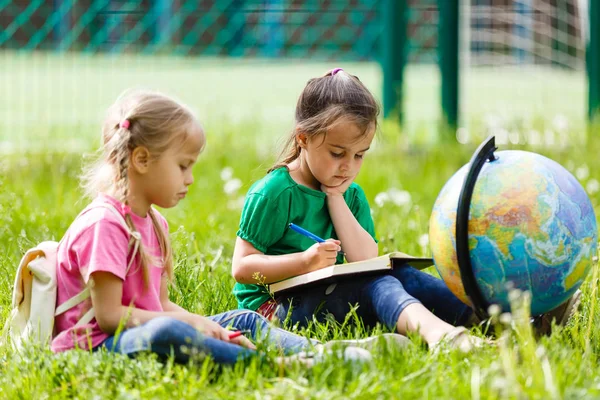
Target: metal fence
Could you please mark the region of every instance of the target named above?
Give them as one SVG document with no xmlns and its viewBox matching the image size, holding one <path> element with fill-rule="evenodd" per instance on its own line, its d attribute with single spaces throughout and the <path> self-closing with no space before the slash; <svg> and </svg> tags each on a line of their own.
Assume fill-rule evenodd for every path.
<svg viewBox="0 0 600 400">
<path fill-rule="evenodd" d="M 307 0 L 110 0 L 0 0 L 0 48 L 27 50 L 46 50 L 118 53 L 129 52 L 155 54 L 261 57 L 282 57 L 319 59 L 378 60 L 383 29 L 382 16 L 385 12 L 385 0 L 331 0 L 327 1 Z M 409 32 L 409 53 L 412 60 L 434 61 L 437 42 L 437 0 L 410 1 Z"/>
<path fill-rule="evenodd" d="M 587 43 L 596 43 L 598 34 L 598 2 L 594 0 L 0 0 L 0 49 L 119 54 L 157 54 L 164 55 L 259 58 L 283 58 L 304 60 L 375 61 L 384 65 L 384 89 L 390 93 L 383 97 L 387 112 L 397 106 L 402 82 L 399 70 L 407 63 L 438 63 L 442 58 L 442 93 L 449 83 L 457 88 L 459 64 L 457 58 L 460 50 L 462 66 L 542 65 L 584 71 Z M 600 107 L 599 71 L 592 66 L 599 63 L 598 46 L 589 44 L 588 60 L 590 116 Z M 453 88 L 448 96 L 453 109 L 457 109 L 458 93 Z"/>
</svg>

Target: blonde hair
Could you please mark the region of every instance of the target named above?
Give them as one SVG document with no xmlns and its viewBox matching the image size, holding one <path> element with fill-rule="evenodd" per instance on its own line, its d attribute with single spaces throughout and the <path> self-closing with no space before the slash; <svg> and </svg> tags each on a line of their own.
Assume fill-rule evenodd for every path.
<svg viewBox="0 0 600 400">
<path fill-rule="evenodd" d="M 377 118 L 380 112 L 380 107 L 373 95 L 356 76 L 351 75 L 339 68 L 336 68 L 317 78 L 310 79 L 298 99 L 295 114 L 295 129 L 285 143 L 277 162 L 270 168 L 268 172 L 285 166 L 298 158 L 301 150 L 296 138 L 299 131 L 309 138 L 324 134 L 343 118 L 357 125 L 365 135 L 369 132 L 371 127 L 377 128 Z"/>
<path fill-rule="evenodd" d="M 144 91 L 125 91 L 108 110 L 102 129 L 102 144 L 98 159 L 86 168 L 81 178 L 81 184 L 87 196 L 94 198 L 100 193 L 112 191 L 121 203 L 128 204 L 129 184 L 128 174 L 130 155 L 135 148 L 142 146 L 148 149 L 151 158 L 156 159 L 177 139 L 184 141 L 194 128 L 202 134 L 201 144 L 204 148 L 205 140 L 203 131 L 193 113 L 185 106 L 165 95 L 156 92 Z M 159 242 L 164 268 L 169 278 L 173 280 L 173 270 L 172 251 L 168 235 L 164 230 L 151 206 L 149 213 Z M 140 243 L 139 255 L 143 273 L 144 284 L 149 285 L 149 264 L 154 261 Z M 136 231 L 130 215 L 126 214 L 125 219 L 132 232 Z"/>
</svg>

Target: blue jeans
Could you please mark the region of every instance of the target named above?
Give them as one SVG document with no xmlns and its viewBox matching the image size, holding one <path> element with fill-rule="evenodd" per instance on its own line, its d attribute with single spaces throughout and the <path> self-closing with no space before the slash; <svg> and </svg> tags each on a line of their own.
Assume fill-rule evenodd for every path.
<svg viewBox="0 0 600 400">
<path fill-rule="evenodd" d="M 186 323 L 170 317 L 160 317 L 151 320 L 137 327 L 128 329 L 122 332 L 117 336 L 111 336 L 95 349 L 104 348 L 110 351 L 133 356 L 138 353 L 150 351 L 157 354 L 163 359 L 173 355 L 176 362 L 187 363 L 194 357 L 202 358 L 209 355 L 219 364 L 231 365 L 238 361 L 254 356 L 257 352 L 238 345 L 202 335 L 198 330 Z M 278 328 L 272 327 L 266 319 L 253 311 L 245 310 L 235 310 L 208 317 L 222 326 L 234 328 L 240 330 L 248 330 L 252 333 L 245 336 L 255 340 L 263 339 L 276 346 L 285 353 L 289 354 L 310 348 L 319 341 L 312 341 L 306 338 Z"/>
<path fill-rule="evenodd" d="M 397 322 L 400 315 L 407 306 L 414 303 L 421 303 L 439 318 L 453 325 L 460 325 L 465 323 L 472 313 L 472 309 L 459 300 L 447 287 L 442 280 L 429 274 L 408 266 L 402 266 L 382 275 L 358 277 L 339 281 L 331 293 L 325 294 L 331 290 L 330 284 L 319 285 L 303 290 L 299 290 L 277 299 L 279 304 L 275 313 L 280 320 L 290 319 L 292 324 L 304 326 L 315 316 L 318 321 L 323 321 L 327 314 L 332 314 L 337 322 L 343 322 L 352 305 L 358 304 L 357 314 L 366 326 L 373 327 L 378 321 L 392 331 L 396 331 Z"/>
</svg>

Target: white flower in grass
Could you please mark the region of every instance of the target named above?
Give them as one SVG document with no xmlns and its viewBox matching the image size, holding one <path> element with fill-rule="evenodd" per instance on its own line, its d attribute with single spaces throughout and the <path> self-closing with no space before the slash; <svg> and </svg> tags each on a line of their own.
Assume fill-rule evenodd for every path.
<svg viewBox="0 0 600 400">
<path fill-rule="evenodd" d="M 407 225 L 408 229 L 413 230 L 415 230 L 417 228 L 417 224 L 415 220 L 412 219 L 408 221 Z"/>
<path fill-rule="evenodd" d="M 561 114 L 557 114 L 553 119 L 552 123 L 555 130 L 560 132 L 564 132 L 568 129 L 569 125 L 569 121 L 568 121 L 567 117 Z"/>
<path fill-rule="evenodd" d="M 470 134 L 467 128 L 462 127 L 457 129 L 456 136 L 457 141 L 461 144 L 468 144 L 470 141 Z"/>
<path fill-rule="evenodd" d="M 581 181 L 585 181 L 589 176 L 589 169 L 587 165 L 582 165 L 584 166 L 579 167 L 575 172 L 576 177 Z"/>
<path fill-rule="evenodd" d="M 504 123 L 503 119 L 499 116 L 494 114 L 486 114 L 483 119 L 484 119 L 484 122 L 488 129 L 490 129 L 494 130 L 503 127 Z"/>
<path fill-rule="evenodd" d="M 381 192 L 376 195 L 374 200 L 376 205 L 379 207 L 383 207 L 384 204 L 390 200 L 390 197 L 388 193 L 386 192 Z"/>
<path fill-rule="evenodd" d="M 418 241 L 418 243 L 422 248 L 426 248 L 429 244 L 429 235 L 427 234 L 423 234 L 419 237 Z"/>
<path fill-rule="evenodd" d="M 412 200 L 409 192 L 395 188 L 392 188 L 387 191 L 378 193 L 375 198 L 375 204 L 379 207 L 383 207 L 385 203 L 392 202 L 395 206 L 401 207 L 410 205 Z"/>
<path fill-rule="evenodd" d="M 508 141 L 509 133 L 506 129 L 502 128 L 497 129 L 493 131 L 493 132 L 496 137 L 495 141 L 497 144 L 501 144 L 503 145 L 508 144 Z"/>
<path fill-rule="evenodd" d="M 546 129 L 544 132 L 544 144 L 548 147 L 552 147 L 555 145 L 556 141 L 555 132 L 550 129 Z"/>
<path fill-rule="evenodd" d="M 245 201 L 245 196 L 240 196 L 240 197 L 228 201 L 227 205 L 228 209 L 233 210 L 238 210 L 242 209 Z"/>
<path fill-rule="evenodd" d="M 530 145 L 534 146 L 538 146 L 542 144 L 542 136 L 540 132 L 536 130 L 530 130 L 527 135 L 527 141 Z"/>
<path fill-rule="evenodd" d="M 401 207 L 409 205 L 411 202 L 411 197 L 410 193 L 404 190 L 401 190 L 393 188 L 388 191 L 389 199 L 397 206 Z"/>
<path fill-rule="evenodd" d="M 488 314 L 492 317 L 496 318 L 501 314 L 502 310 L 500 306 L 496 304 L 493 304 L 489 306 L 488 310 Z"/>
<path fill-rule="evenodd" d="M 597 179 L 592 179 L 590 180 L 589 180 L 586 186 L 586 191 L 591 195 L 596 194 L 600 189 L 600 184 Z"/>
<path fill-rule="evenodd" d="M 510 325 L 512 321 L 512 314 L 508 312 L 507 312 L 500 314 L 499 320 L 502 324 L 506 325 Z"/>
<path fill-rule="evenodd" d="M 221 179 L 226 182 L 230 180 L 233 176 L 233 168 L 229 167 L 226 167 L 222 169 L 220 175 Z"/>
<path fill-rule="evenodd" d="M 237 178 L 233 178 L 235 179 L 228 180 L 224 185 L 224 189 L 223 187 L 224 192 L 228 195 L 232 195 L 234 194 L 241 188 L 242 184 L 241 180 Z"/>
</svg>

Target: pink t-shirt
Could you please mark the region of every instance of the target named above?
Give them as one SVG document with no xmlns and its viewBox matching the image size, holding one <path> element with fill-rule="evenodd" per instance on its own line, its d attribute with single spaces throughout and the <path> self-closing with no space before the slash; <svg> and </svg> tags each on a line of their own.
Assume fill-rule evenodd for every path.
<svg viewBox="0 0 600 400">
<path fill-rule="evenodd" d="M 150 282 L 147 289 L 144 288 L 143 275 L 138 255 L 135 259 L 128 273 L 126 272 L 129 261 L 129 234 L 111 210 L 97 205 L 101 203 L 108 203 L 114 206 L 119 212 L 123 213 L 123 204 L 108 195 L 99 195 L 72 224 L 58 246 L 57 261 L 57 307 L 73 296 L 81 292 L 86 286 L 92 273 L 102 271 L 111 273 L 123 280 L 122 305 L 152 311 L 163 311 L 160 299 L 161 277 L 163 273 L 162 265 L 150 266 L 149 273 Z M 99 326 L 95 319 L 88 324 L 75 329 L 75 324 L 91 308 L 91 298 L 55 318 L 55 333 L 51 345 L 52 351 L 59 352 L 75 348 L 87 349 L 96 347 L 109 337 Z M 143 246 L 147 252 L 157 260 L 161 260 L 161 252 L 157 236 L 150 216 L 143 218 L 131 213 L 131 217 L 137 231 L 141 234 Z M 164 228 L 164 233 L 168 232 L 168 226 L 164 217 L 154 210 L 158 220 Z"/>
</svg>

